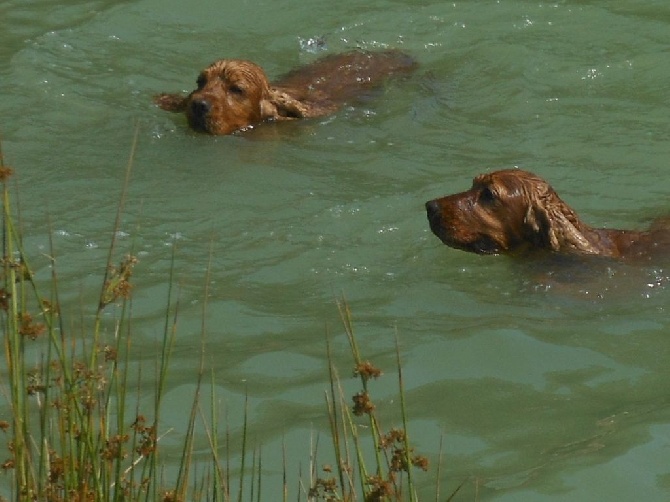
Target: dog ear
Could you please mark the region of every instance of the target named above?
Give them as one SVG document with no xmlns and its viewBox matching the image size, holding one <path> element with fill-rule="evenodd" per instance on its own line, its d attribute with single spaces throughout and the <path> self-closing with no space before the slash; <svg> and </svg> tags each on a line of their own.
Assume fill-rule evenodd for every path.
<svg viewBox="0 0 670 502">
<path fill-rule="evenodd" d="M 530 240 L 538 247 L 544 249 L 549 249 L 557 252 L 560 248 L 556 234 L 551 227 L 551 222 L 548 213 L 545 208 L 541 205 L 531 203 L 528 207 L 524 220 L 529 230 Z"/>
<path fill-rule="evenodd" d="M 310 107 L 306 104 L 290 95 L 289 93 L 277 88 L 270 88 L 267 97 L 261 101 L 261 115 L 266 119 L 284 120 L 302 118 L 310 117 Z"/>
<path fill-rule="evenodd" d="M 278 88 L 270 88 L 267 97 L 261 101 L 261 112 L 264 119 L 286 120 L 302 118 L 309 118 L 322 116 L 334 112 L 338 107 L 330 102 L 317 92 L 311 92 L 308 99 L 302 99 L 291 94 L 289 90 Z"/>
<path fill-rule="evenodd" d="M 187 96 L 182 95 L 178 94 L 173 94 L 163 93 L 158 95 L 153 98 L 154 103 L 162 109 L 167 111 L 174 112 L 183 112 L 186 108 Z"/>
<path fill-rule="evenodd" d="M 599 254 L 598 249 L 586 238 L 581 229 L 582 225 L 575 212 L 566 204 L 560 198 L 548 184 L 542 182 L 542 186 L 536 185 L 529 191 L 530 203 L 524 220 L 531 232 L 532 238 L 538 246 L 547 249 L 566 252 L 577 251 L 586 254 Z"/>
</svg>

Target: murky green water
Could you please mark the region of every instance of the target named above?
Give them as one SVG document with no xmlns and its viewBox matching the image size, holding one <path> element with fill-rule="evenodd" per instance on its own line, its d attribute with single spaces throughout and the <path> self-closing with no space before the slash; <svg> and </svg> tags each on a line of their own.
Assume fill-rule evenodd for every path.
<svg viewBox="0 0 670 502">
<path fill-rule="evenodd" d="M 74 314 L 88 308 L 86 298 L 97 294 L 135 124 L 141 127 L 120 245 L 135 248 L 140 261 L 133 277 L 137 362 L 152 363 L 161 335 L 173 239 L 177 241 L 177 274 L 181 300 L 178 344 L 166 403 L 165 426 L 183 430 L 198 363 L 205 274 L 212 267 L 207 313 L 207 359 L 233 429 L 241 425 L 241 404 L 248 391 L 252 435 L 263 447 L 267 500 L 277 500 L 270 486 L 281 474 L 282 442 L 286 442 L 292 473 L 308 462 L 310 432 L 326 430 L 324 395 L 328 382 L 324 332 L 330 331 L 336 360 L 346 378 L 351 364 L 334 300 L 343 294 L 349 299 L 362 352 L 388 374 L 372 388 L 387 425 L 399 425 L 397 385 L 394 369 L 396 333 L 400 343 L 413 440 L 435 463 L 443 437 L 443 494 L 465 481 L 460 500 L 666 500 L 670 489 L 669 335 L 667 269 L 614 266 L 588 280 L 546 287 L 531 270 L 504 257 L 480 257 L 449 249 L 430 234 L 422 207 L 425 200 L 468 187 L 475 173 L 516 165 L 543 175 L 590 224 L 632 228 L 670 210 L 670 109 L 667 84 L 670 78 L 670 5 L 663 1 L 515 1 L 423 2 L 376 0 L 369 2 L 196 2 L 144 0 L 130 2 L 5 1 L 0 7 L 0 131 L 6 162 L 16 168 L 27 250 L 41 279 L 48 280 L 48 218 L 52 223 L 61 285 L 67 284 Z M 415 77 L 390 85 L 378 99 L 322 120 L 268 127 L 267 135 L 206 138 L 189 132 L 183 119 L 152 106 L 153 93 L 191 89 L 199 69 L 219 57 L 244 57 L 262 64 L 272 77 L 317 56 L 301 48 L 301 40 L 324 36 L 330 53 L 353 47 L 402 47 L 422 63 Z M 430 501 L 435 469 L 420 479 Z M 345 380 L 353 394 L 359 384 Z"/>
</svg>

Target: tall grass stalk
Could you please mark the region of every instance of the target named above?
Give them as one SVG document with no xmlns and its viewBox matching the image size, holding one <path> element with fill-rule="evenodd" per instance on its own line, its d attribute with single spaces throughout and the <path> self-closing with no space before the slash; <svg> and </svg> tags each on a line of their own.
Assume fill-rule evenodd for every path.
<svg viewBox="0 0 670 502">
<path fill-rule="evenodd" d="M 354 332 L 351 312 L 348 303 L 343 300 L 337 303 L 340 314 L 350 346 L 356 370 L 356 374 L 361 377 L 361 381 L 363 390 L 358 396 L 359 404 L 364 408 L 370 404 L 368 384 L 369 376 L 364 372 L 357 371 L 365 365 L 360 353 Z M 377 471 L 378 473 L 382 471 L 381 450 L 379 442 L 379 430 L 375 414 L 363 412 L 368 417 L 371 430 L 371 435 L 375 446 Z"/>
<path fill-rule="evenodd" d="M 208 438 L 213 463 L 212 490 L 211 502 L 229 501 L 228 481 L 226 478 L 220 457 L 220 449 L 218 441 L 219 431 L 218 427 L 219 419 L 217 401 L 217 397 L 215 391 L 215 379 L 212 371 L 211 378 L 211 392 L 210 396 L 211 410 L 211 427 L 204 427 Z"/>
<path fill-rule="evenodd" d="M 59 286 L 53 242 L 50 237 L 51 292 L 48 298 L 43 296 L 35 282 L 15 224 L 7 181 L 12 174 L 0 150 L 0 180 L 2 184 L 2 219 L 3 249 L 0 306 L 7 369 L 8 399 L 13 423 L 0 426 L 10 429 L 10 457 L 2 466 L 13 471 L 12 490 L 15 500 L 83 501 L 157 500 L 160 492 L 156 450 L 160 409 L 176 320 L 170 327 L 166 313 L 166 327 L 158 370 L 152 422 L 148 420 L 138 411 L 131 417 L 127 395 L 131 346 L 131 286 L 129 280 L 137 260 L 131 255 L 126 256 L 116 268 L 112 264 L 137 141 L 136 131 L 118 206 L 101 289 L 92 327 L 86 327 L 84 314 L 80 326 L 66 323 L 59 302 Z M 114 306 L 117 319 L 111 340 L 104 340 L 103 313 Z M 33 370 L 26 358 L 32 346 L 43 352 Z M 172 300 L 168 297 L 168 312 Z"/>
<path fill-rule="evenodd" d="M 382 501 L 417 500 L 413 469 L 417 466 L 426 471 L 428 465 L 427 458 L 414 454 L 409 440 L 407 411 L 400 359 L 400 350 L 396 334 L 396 353 L 401 409 L 402 428 L 394 428 L 384 433 L 370 391 L 369 381 L 382 375 L 381 371 L 371 363 L 363 359 L 354 333 L 351 312 L 346 300 L 337 303 L 354 362 L 354 376 L 359 377 L 363 390 L 353 396 L 353 406 L 348 406 L 332 357 L 329 333 L 326 329 L 326 346 L 329 363 L 330 388 L 326 398 L 332 442 L 337 466 L 336 477 L 332 476 L 332 467 L 324 468 L 325 475 L 312 481 L 309 493 L 310 500 L 335 500 L 352 501 L 360 499 L 367 501 Z M 370 453 L 366 446 L 366 439 L 362 437 L 362 430 L 368 430 L 373 447 L 374 470 L 370 471 L 365 464 Z M 358 416 L 369 423 L 366 429 L 361 429 Z M 355 490 L 356 483 L 360 486 L 360 491 Z"/>
<path fill-rule="evenodd" d="M 263 485 L 263 445 L 254 446 L 249 474 L 246 467 L 250 440 L 249 395 L 245 393 L 240 455 L 231 467 L 231 437 L 229 420 L 219 418 L 215 375 L 211 373 L 210 426 L 203 415 L 200 400 L 205 370 L 206 323 L 212 249 L 203 294 L 200 361 L 196 373 L 196 391 L 183 432 L 184 440 L 177 474 L 166 480 L 158 446 L 164 432 L 160 430 L 163 400 L 168 388 L 168 370 L 176 338 L 180 304 L 175 277 L 177 245 L 173 243 L 160 349 L 155 362 L 155 373 L 147 375 L 155 382 L 147 416 L 139 400 L 145 372 L 130 370 L 133 360 L 132 286 L 130 280 L 137 261 L 132 252 L 116 262 L 122 211 L 125 206 L 138 137 L 136 130 L 121 192 L 97 304 L 92 306 L 91 322 L 82 307 L 79 323 L 67 319 L 60 305 L 60 286 L 53 243 L 50 239 L 51 286 L 47 297 L 43 296 L 31 271 L 13 211 L 8 183 L 13 171 L 6 165 L 0 148 L 0 182 L 2 186 L 2 240 L 3 252 L 0 282 L 0 308 L 6 365 L 6 394 L 11 412 L 11 423 L 0 421 L 0 429 L 9 430 L 10 456 L 1 466 L 12 473 L 11 497 L 18 501 L 75 502 L 198 501 L 262 500 L 268 492 Z M 343 299 L 338 307 L 362 390 L 353 396 L 353 405 L 346 397 L 332 354 L 329 332 L 325 333 L 330 385 L 325 397 L 336 467 L 323 467 L 323 474 L 318 473 L 319 439 L 313 445 L 309 469 L 310 486 L 298 490 L 298 501 L 305 492 L 308 500 L 417 501 L 414 467 L 426 468 L 426 458 L 414 454 L 410 440 L 399 344 L 396 338 L 396 351 L 402 427 L 384 431 L 371 394 L 371 381 L 381 376 L 381 371 L 362 357 L 348 304 Z M 199 469 L 195 458 L 197 419 L 204 423 L 211 457 L 204 469 Z M 289 499 L 286 447 L 283 443 L 282 501 Z M 32 365 L 26 358 L 37 349 L 41 354 Z M 231 494 L 231 484 L 238 481 L 237 494 Z M 225 445 L 219 442 L 219 434 L 225 433 Z M 231 481 L 231 470 L 240 475 Z M 113 316 L 113 330 L 107 327 Z M 269 496 L 278 500 L 278 491 Z"/>
</svg>

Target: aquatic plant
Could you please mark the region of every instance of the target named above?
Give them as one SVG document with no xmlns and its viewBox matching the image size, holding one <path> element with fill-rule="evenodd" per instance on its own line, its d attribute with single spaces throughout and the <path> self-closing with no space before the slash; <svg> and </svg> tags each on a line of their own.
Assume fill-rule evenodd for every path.
<svg viewBox="0 0 670 502">
<path fill-rule="evenodd" d="M 331 355 L 328 342 L 328 358 L 330 362 L 330 393 L 327 400 L 333 449 L 336 457 L 337 476 L 316 477 L 309 495 L 321 495 L 327 500 L 357 500 L 354 473 L 356 471 L 364 501 L 383 500 L 403 500 L 403 473 L 406 477 L 405 489 L 410 501 L 417 500 L 412 480 L 414 466 L 426 471 L 428 467 L 428 459 L 420 455 L 415 455 L 409 441 L 402 375 L 397 347 L 399 380 L 403 426 L 383 432 L 369 388 L 369 381 L 381 377 L 382 371 L 370 362 L 362 358 L 354 333 L 351 313 L 347 301 L 343 300 L 338 303 L 340 315 L 350 346 L 354 362 L 353 375 L 361 380 L 362 390 L 353 395 L 351 407 L 347 406 Z M 374 448 L 373 467 L 367 467 L 364 455 L 364 449 L 355 417 L 366 417 Z M 328 465 L 323 472 L 330 473 L 332 468 Z M 336 490 L 339 481 L 339 497 Z M 348 443 L 350 437 L 354 448 Z"/>
<path fill-rule="evenodd" d="M 173 245 L 171 275 L 165 279 L 168 284 L 160 350 L 151 379 L 155 383 L 149 400 L 139 398 L 146 375 L 132 369 L 132 322 L 133 271 L 138 262 L 131 247 L 117 259 L 117 240 L 137 139 L 136 132 L 111 235 L 108 257 L 102 272 L 102 286 L 91 316 L 81 316 L 80 326 L 64 319 L 59 300 L 60 284 L 52 242 L 49 255 L 51 275 L 46 294 L 34 278 L 10 196 L 9 183 L 14 171 L 6 165 L 0 148 L 3 249 L 0 282 L 0 307 L 6 369 L 1 376 L 11 416 L 0 424 L 7 439 L 7 458 L 0 458 L 1 467 L 12 481 L 8 495 L 16 500 L 27 501 L 196 501 L 263 500 L 262 450 L 259 445 L 250 452 L 247 404 L 241 429 L 241 450 L 232 469 L 229 423 L 221 432 L 214 391 L 208 398 L 212 416 L 202 417 L 200 405 L 202 386 L 207 370 L 204 363 L 205 327 L 202 331 L 200 364 L 196 376 L 196 391 L 185 428 L 178 473 L 167 480 L 159 452 L 162 436 L 160 411 L 165 389 L 171 353 L 177 332 L 178 302 L 173 291 L 175 250 Z M 326 394 L 334 467 L 325 464 L 317 474 L 317 450 L 312 451 L 308 481 L 303 483 L 298 499 L 335 501 L 418 500 L 414 484 L 414 469 L 427 470 L 429 460 L 414 452 L 409 436 L 399 348 L 396 352 L 402 426 L 384 430 L 377 415 L 369 383 L 383 374 L 379 368 L 363 358 L 358 347 L 348 304 L 344 301 L 337 303 L 354 361 L 354 373 L 363 387 L 348 404 L 330 352 L 329 335 L 326 340 L 330 387 Z M 195 432 L 198 424 L 205 430 L 211 461 L 203 468 L 195 464 Z M 359 420 L 366 421 L 373 447 L 368 452 L 359 427 Z M 285 460 L 281 498 L 288 501 L 288 476 Z M 203 320 L 207 306 L 209 277 L 204 278 Z M 40 350 L 39 362 L 31 365 L 27 354 L 32 354 Z M 103 314 L 114 308 L 113 330 L 106 325 L 111 317 Z M 270 499 L 279 499 L 276 489 Z"/>
<path fill-rule="evenodd" d="M 59 302 L 59 282 L 53 243 L 50 252 L 51 281 L 49 290 L 45 295 L 34 279 L 12 208 L 8 185 L 13 170 L 6 165 L 0 150 L 0 181 L 2 185 L 2 215 L 3 245 L 0 298 L 6 364 L 7 397 L 12 418 L 3 427 L 8 436 L 8 457 L 1 466 L 13 479 L 11 494 L 15 500 L 82 501 L 160 499 L 159 469 L 157 454 L 160 403 L 174 335 L 169 315 L 172 300 L 168 298 L 162 352 L 158 364 L 154 403 L 149 415 L 130 405 L 127 390 L 133 388 L 129 366 L 131 325 L 129 304 L 132 291 L 130 279 L 137 260 L 130 251 L 116 266 L 112 264 L 118 230 L 135 149 L 136 135 L 126 174 L 112 235 L 101 291 L 91 326 L 77 327 L 64 321 Z M 103 312 L 114 305 L 118 317 L 110 340 L 103 338 Z M 36 348 L 42 351 L 39 363 L 31 367 L 26 354 Z"/>
</svg>

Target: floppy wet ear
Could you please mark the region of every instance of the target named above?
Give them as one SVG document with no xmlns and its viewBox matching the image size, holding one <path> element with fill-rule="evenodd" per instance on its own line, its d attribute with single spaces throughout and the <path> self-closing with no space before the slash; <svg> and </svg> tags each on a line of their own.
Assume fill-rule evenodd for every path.
<svg viewBox="0 0 670 502">
<path fill-rule="evenodd" d="M 173 94 L 163 93 L 158 95 L 154 96 L 153 100 L 155 104 L 164 110 L 172 112 L 183 112 L 186 108 L 186 104 L 188 96 L 186 96 L 179 94 Z"/>
<path fill-rule="evenodd" d="M 599 254 L 597 250 L 581 231 L 582 226 L 575 212 L 561 200 L 551 187 L 547 186 L 544 190 L 532 193 L 530 203 L 524 220 L 531 232 L 533 240 L 538 246 L 555 251 L 579 251 L 586 254 Z"/>
<path fill-rule="evenodd" d="M 559 251 L 560 247 L 558 237 L 558 232 L 553 227 L 553 223 L 548 211 L 542 204 L 537 201 L 532 201 L 527 210 L 524 221 L 528 227 L 533 241 L 538 247 L 555 251 Z"/>
<path fill-rule="evenodd" d="M 261 102 L 261 113 L 264 119 L 269 118 L 279 120 L 293 119 L 310 117 L 310 106 L 292 96 L 286 92 L 276 88 L 271 88 L 266 96 Z"/>
</svg>

